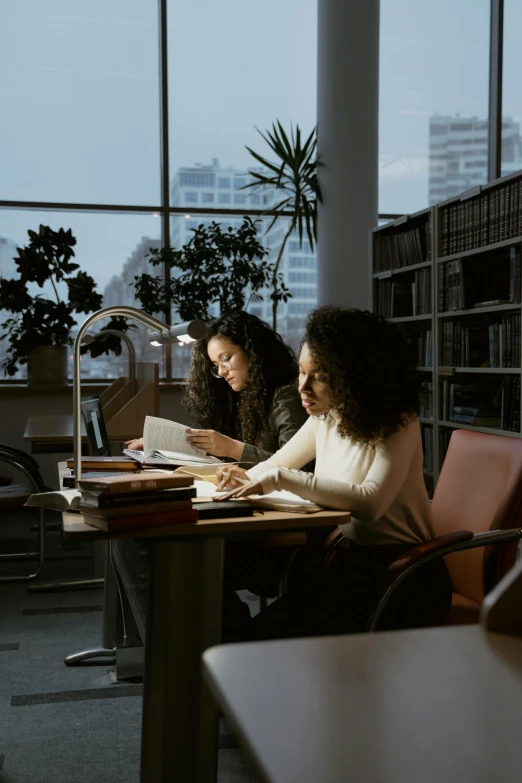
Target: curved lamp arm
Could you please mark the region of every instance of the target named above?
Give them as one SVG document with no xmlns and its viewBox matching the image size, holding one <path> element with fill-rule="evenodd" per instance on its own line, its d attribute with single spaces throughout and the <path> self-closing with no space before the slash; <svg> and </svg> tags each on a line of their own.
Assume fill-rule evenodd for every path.
<svg viewBox="0 0 522 783">
<path fill-rule="evenodd" d="M 91 341 L 87 339 L 92 336 L 92 340 L 107 335 L 114 335 L 119 337 L 127 346 L 129 353 L 129 379 L 131 383 L 133 391 L 134 391 L 136 376 L 136 355 L 133 343 L 129 337 L 124 333 L 115 329 L 104 329 L 92 335 L 85 334 L 83 338 L 84 344 L 89 344 Z"/>
<path fill-rule="evenodd" d="M 73 402 L 74 436 L 73 440 L 74 452 L 74 472 L 76 485 L 81 476 L 81 387 L 80 364 L 80 348 L 84 334 L 91 325 L 100 319 L 110 316 L 124 316 L 132 318 L 149 328 L 161 333 L 165 331 L 170 332 L 170 327 L 158 319 L 136 308 L 128 306 L 111 306 L 98 311 L 87 318 L 80 327 L 75 338 L 74 351 L 73 386 Z"/>
</svg>

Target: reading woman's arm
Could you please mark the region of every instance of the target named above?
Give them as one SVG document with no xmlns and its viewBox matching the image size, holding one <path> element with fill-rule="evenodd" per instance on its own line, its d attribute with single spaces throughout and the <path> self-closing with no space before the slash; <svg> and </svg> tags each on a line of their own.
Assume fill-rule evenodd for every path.
<svg viewBox="0 0 522 783">
<path fill-rule="evenodd" d="M 267 427 L 267 431 L 272 437 L 275 442 L 275 450 L 280 449 L 291 440 L 307 420 L 308 416 L 303 407 L 295 385 L 289 385 L 280 388 L 275 393 Z M 245 444 L 239 461 L 247 468 L 253 465 L 257 465 L 271 458 L 274 452 L 249 444 Z"/>
<path fill-rule="evenodd" d="M 370 522 L 378 520 L 387 510 L 403 486 L 410 467 L 413 454 L 418 444 L 418 420 L 414 420 L 377 448 L 373 463 L 364 481 L 358 484 L 324 478 L 290 469 L 291 465 L 265 463 L 267 470 L 261 472 L 262 464 L 248 474 L 260 480 L 264 494 L 276 490 L 288 490 L 304 498 L 329 508 L 341 510 L 349 510 L 358 520 Z"/>
<path fill-rule="evenodd" d="M 250 478 L 256 478 L 274 469 L 285 468 L 299 469 L 314 459 L 316 451 L 315 436 L 315 424 L 311 416 L 287 443 L 267 460 L 256 465 L 247 471 Z"/>
</svg>

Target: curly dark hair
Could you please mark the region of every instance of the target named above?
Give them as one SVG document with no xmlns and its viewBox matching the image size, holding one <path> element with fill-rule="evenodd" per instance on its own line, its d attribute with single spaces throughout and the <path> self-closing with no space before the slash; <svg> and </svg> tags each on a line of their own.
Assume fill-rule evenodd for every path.
<svg viewBox="0 0 522 783">
<path fill-rule="evenodd" d="M 238 438 L 253 445 L 258 434 L 265 427 L 276 388 L 296 382 L 298 370 L 295 354 L 283 341 L 280 335 L 261 319 L 244 311 L 234 311 L 214 320 L 208 325 L 206 338 L 194 344 L 185 400 L 192 419 L 202 428 L 213 429 L 232 438 Z M 243 349 L 249 360 L 247 384 L 241 392 L 234 392 L 226 382 L 211 375 L 211 363 L 207 351 L 208 341 L 214 337 L 226 339 Z"/>
<path fill-rule="evenodd" d="M 369 311 L 324 306 L 317 309 L 309 315 L 303 340 L 307 345 L 317 368 L 324 376 L 327 389 L 340 420 L 338 430 L 341 437 L 349 437 L 359 442 L 374 444 L 385 439 L 405 426 L 412 415 L 418 412 L 419 400 L 419 380 L 414 365 L 412 348 L 406 336 L 396 325 Z"/>
</svg>

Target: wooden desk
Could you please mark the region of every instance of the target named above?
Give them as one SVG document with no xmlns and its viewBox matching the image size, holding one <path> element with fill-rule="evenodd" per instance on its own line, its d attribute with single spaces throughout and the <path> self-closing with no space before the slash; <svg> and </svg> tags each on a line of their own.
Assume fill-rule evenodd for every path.
<svg viewBox="0 0 522 783">
<path fill-rule="evenodd" d="M 221 640 L 222 580 L 225 539 L 271 534 L 275 531 L 297 531 L 315 527 L 345 524 L 351 519 L 348 512 L 324 511 L 316 514 L 296 514 L 268 511 L 261 515 L 228 519 L 203 520 L 195 524 L 122 533 L 113 537 L 139 539 L 147 553 L 149 570 L 146 619 L 141 774 L 141 783 L 214 783 L 217 773 L 217 708 L 201 678 L 201 653 Z M 64 534 L 70 539 L 98 538 L 107 539 L 109 535 L 86 526 L 79 514 L 64 513 Z"/>
<path fill-rule="evenodd" d="M 522 773 L 522 744 L 519 737 L 522 724 L 522 637 L 488 634 L 478 626 L 453 627 L 224 646 L 208 650 L 203 655 L 205 677 L 218 702 L 251 755 L 262 781 L 273 783 L 441 783 L 519 783 Z"/>
</svg>

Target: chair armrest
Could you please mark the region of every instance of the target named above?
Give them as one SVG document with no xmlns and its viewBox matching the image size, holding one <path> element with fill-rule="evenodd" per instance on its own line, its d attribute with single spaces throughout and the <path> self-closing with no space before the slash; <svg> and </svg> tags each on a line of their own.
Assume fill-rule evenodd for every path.
<svg viewBox="0 0 522 783">
<path fill-rule="evenodd" d="M 511 528 L 513 529 L 489 531 L 473 535 L 468 531 L 459 531 L 453 534 L 438 537 L 429 542 L 423 543 L 412 549 L 417 551 L 404 567 L 400 566 L 402 560 L 408 560 L 410 551 L 390 565 L 385 576 L 385 592 L 371 615 L 368 625 L 367 631 L 374 631 L 379 620 L 391 597 L 400 584 L 412 573 L 425 563 L 440 557 L 459 551 L 497 544 L 507 544 L 522 538 L 522 528 Z M 387 575 L 396 568 L 395 579 L 390 583 Z M 455 536 L 462 536 L 461 540 L 448 543 L 447 539 Z M 419 551 L 424 547 L 428 550 L 423 554 Z M 443 545 L 438 546 L 437 542 L 445 540 Z M 433 543 L 433 547 L 429 546 Z"/>
<path fill-rule="evenodd" d="M 474 535 L 471 531 L 464 530 L 438 536 L 435 538 L 417 545 L 408 550 L 406 553 L 392 563 L 386 571 L 384 579 L 384 590 L 386 591 L 402 573 L 415 563 L 420 560 L 433 553 L 437 553 L 446 547 L 473 539 Z"/>
</svg>

